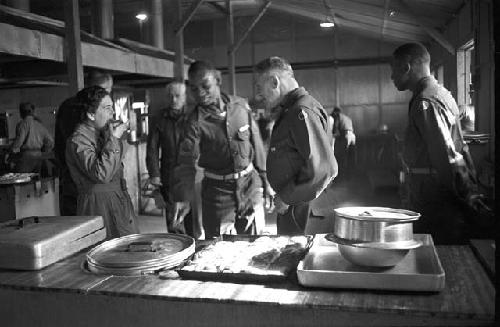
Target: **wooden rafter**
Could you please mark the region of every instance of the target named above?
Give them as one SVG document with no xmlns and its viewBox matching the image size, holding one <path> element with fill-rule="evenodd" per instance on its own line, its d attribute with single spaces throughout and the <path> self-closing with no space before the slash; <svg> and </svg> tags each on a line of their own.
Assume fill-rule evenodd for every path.
<svg viewBox="0 0 500 327">
<path fill-rule="evenodd" d="M 378 38 L 379 36 L 379 32 L 378 28 L 382 22 L 380 19 L 374 21 L 368 20 L 368 23 L 360 18 L 359 20 L 352 20 L 336 15 L 334 19 L 338 26 L 347 27 L 353 30 L 363 31 L 363 33 L 371 35 Z M 306 10 L 296 5 L 283 5 L 280 1 L 280 3 L 273 2 L 270 8 L 283 12 L 318 21 L 324 19 L 324 13 L 314 11 Z M 391 29 L 388 28 L 386 32 L 386 36 L 401 41 L 414 41 L 416 37 L 415 34 Z M 332 11 L 336 11 L 333 7 Z"/>
<path fill-rule="evenodd" d="M 188 11 L 188 13 L 180 22 L 174 29 L 177 35 L 183 31 L 184 27 L 185 28 L 196 12 L 197 10 L 205 0 L 196 0 L 196 2 L 193 2 L 191 6 Z"/>
<path fill-rule="evenodd" d="M 259 11 L 257 15 L 253 18 L 252 22 L 240 38 L 234 43 L 236 44 L 231 45 L 230 50 L 231 52 L 235 52 L 246 38 L 251 31 L 267 10 L 272 3 L 272 0 L 267 0 L 262 6 Z"/>
<path fill-rule="evenodd" d="M 456 50 L 454 46 L 447 40 L 445 36 L 434 28 L 426 24 L 424 19 L 414 14 L 412 8 L 403 0 L 399 0 L 400 7 L 406 11 L 406 14 L 411 16 L 426 33 L 430 36 L 438 43 L 446 49 L 450 54 L 455 55 Z"/>
</svg>

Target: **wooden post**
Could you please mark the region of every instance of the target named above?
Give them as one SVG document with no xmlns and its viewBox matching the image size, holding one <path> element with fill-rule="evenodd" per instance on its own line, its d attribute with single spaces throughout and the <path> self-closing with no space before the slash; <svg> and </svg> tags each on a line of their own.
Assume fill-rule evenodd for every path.
<svg viewBox="0 0 500 327">
<path fill-rule="evenodd" d="M 228 74 L 229 81 L 228 90 L 230 95 L 236 95 L 235 67 L 235 58 L 233 50 L 232 52 L 232 47 L 234 43 L 234 34 L 233 13 L 231 0 L 226 0 L 226 6 L 228 14 L 227 15 L 227 41 L 228 47 L 227 45 L 228 63 L 228 70 L 229 76 Z"/>
<path fill-rule="evenodd" d="M 92 33 L 97 36 L 104 39 L 114 39 L 114 23 L 113 4 L 113 0 L 92 0 L 91 10 L 92 12 Z"/>
<path fill-rule="evenodd" d="M 150 24 L 149 23 L 150 31 L 150 37 L 151 45 L 164 50 L 164 34 L 163 11 L 163 7 L 162 0 L 148 0 L 148 7 L 150 16 L 149 20 Z"/>
<path fill-rule="evenodd" d="M 175 55 L 174 76 L 175 80 L 181 81 L 183 82 L 185 78 L 184 73 L 184 48 L 183 29 L 175 31 Z M 182 22 L 182 11 L 181 0 L 176 0 L 172 3 L 174 3 L 174 11 L 176 14 L 176 26 Z"/>
<path fill-rule="evenodd" d="M 78 0 L 64 0 L 65 26 L 65 55 L 69 80 L 69 84 L 70 94 L 75 94 L 84 86 L 83 73 L 82 57 L 80 33 L 80 26 L 79 13 Z"/>
</svg>

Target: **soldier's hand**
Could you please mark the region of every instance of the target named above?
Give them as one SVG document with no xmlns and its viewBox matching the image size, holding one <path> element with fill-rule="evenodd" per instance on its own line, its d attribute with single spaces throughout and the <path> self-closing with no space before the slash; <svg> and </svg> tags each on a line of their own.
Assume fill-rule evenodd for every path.
<svg viewBox="0 0 500 327">
<path fill-rule="evenodd" d="M 124 123 L 114 123 L 114 122 L 109 124 L 110 132 L 113 136 L 119 139 L 121 138 L 123 134 L 128 128 L 128 124 Z"/>
<path fill-rule="evenodd" d="M 274 198 L 274 203 L 276 212 L 280 214 L 285 214 L 289 207 L 289 205 L 283 202 L 279 195 L 276 195 Z"/>
<path fill-rule="evenodd" d="M 149 183 L 154 186 L 157 187 L 162 186 L 162 184 L 160 178 L 161 177 L 152 177 L 149 179 Z"/>
<path fill-rule="evenodd" d="M 275 206 L 275 203 L 274 198 L 276 194 L 274 190 L 268 185 L 267 186 L 265 190 L 264 201 L 264 205 L 267 212 L 270 213 L 274 210 Z"/>
<path fill-rule="evenodd" d="M 475 211 L 479 213 L 484 213 L 488 214 L 493 212 L 492 209 L 487 206 L 484 202 L 485 197 L 481 194 L 473 194 L 468 197 L 467 201 L 469 206 Z"/>
<path fill-rule="evenodd" d="M 189 212 L 191 209 L 190 203 L 188 202 L 175 202 L 173 206 L 173 213 L 174 221 L 177 225 L 178 224 L 182 223 L 185 217 Z"/>
<path fill-rule="evenodd" d="M 348 147 L 352 145 L 355 145 L 356 140 L 355 133 L 354 135 L 353 131 L 349 130 L 350 131 L 347 131 L 345 136 L 347 144 L 346 147 Z"/>
</svg>

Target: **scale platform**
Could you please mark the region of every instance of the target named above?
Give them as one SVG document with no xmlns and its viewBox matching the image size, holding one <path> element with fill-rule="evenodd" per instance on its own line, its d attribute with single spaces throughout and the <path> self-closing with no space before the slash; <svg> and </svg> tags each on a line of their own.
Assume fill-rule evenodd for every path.
<svg viewBox="0 0 500 327">
<path fill-rule="evenodd" d="M 386 268 L 368 267 L 357 266 L 344 259 L 338 249 L 337 244 L 325 239 L 326 234 L 317 234 L 308 253 L 297 267 L 297 276 L 300 284 L 309 287 L 356 289 L 394 290 L 399 291 L 423 291 L 436 292 L 442 290 L 445 285 L 445 273 L 438 257 L 431 235 L 427 234 L 415 234 L 413 239 L 421 241 L 423 245 L 419 248 L 410 250 L 406 257 L 395 266 Z"/>
</svg>

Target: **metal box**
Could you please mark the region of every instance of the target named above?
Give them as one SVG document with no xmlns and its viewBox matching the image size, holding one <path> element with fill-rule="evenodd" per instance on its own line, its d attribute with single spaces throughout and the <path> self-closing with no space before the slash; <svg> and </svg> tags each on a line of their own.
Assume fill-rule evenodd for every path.
<svg viewBox="0 0 500 327">
<path fill-rule="evenodd" d="M 0 222 L 14 219 L 18 219 L 31 216 L 55 216 L 59 215 L 59 181 L 57 177 L 50 177 L 23 183 L 0 185 Z"/>
<path fill-rule="evenodd" d="M 106 238 L 106 230 L 101 216 L 64 216 L 42 217 L 37 216 L 0 223 L 0 268 L 27 270 L 38 270 L 99 242 Z"/>
</svg>

